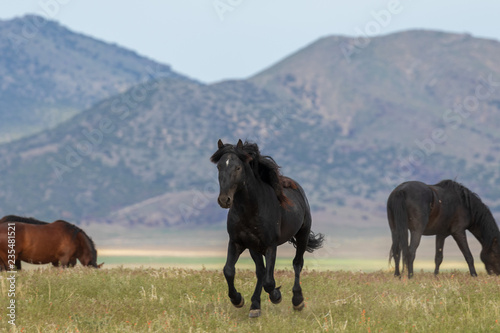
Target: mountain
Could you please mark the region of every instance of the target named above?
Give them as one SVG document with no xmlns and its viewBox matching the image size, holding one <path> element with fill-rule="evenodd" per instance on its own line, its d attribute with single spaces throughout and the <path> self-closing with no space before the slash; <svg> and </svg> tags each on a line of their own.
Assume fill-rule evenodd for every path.
<svg viewBox="0 0 500 333">
<path fill-rule="evenodd" d="M 2 180 L 0 179 L 2 212 L 11 211 L 39 216 L 60 216 L 74 220 L 104 218 L 127 212 L 126 206 L 169 193 L 176 198 L 204 186 L 213 176 L 207 178 L 212 168 L 207 156 L 213 149 L 219 136 L 228 137 L 238 133 L 243 135 L 248 128 L 265 129 L 268 116 L 272 111 L 286 105 L 272 95 L 246 82 L 230 82 L 209 86 L 180 78 L 167 78 L 149 82 L 97 104 L 92 108 L 84 111 L 53 129 L 0 147 Z M 176 223 L 180 217 L 178 210 L 175 215 L 162 218 L 169 223 Z M 227 122 L 228 117 L 233 121 Z"/>
<path fill-rule="evenodd" d="M 496 187 L 500 183 L 497 158 L 500 147 L 500 137 L 498 130 L 500 123 L 500 64 L 494 59 L 500 52 L 499 41 L 476 38 L 466 34 L 454 34 L 432 31 L 407 31 L 362 41 L 356 39 L 336 36 L 323 38 L 251 78 L 250 82 L 274 92 L 283 98 L 296 101 L 304 108 L 309 108 L 329 122 L 334 123 L 341 127 L 341 134 L 326 152 L 333 156 L 343 157 L 343 151 L 350 150 L 369 165 L 378 161 L 384 162 L 376 169 L 382 172 L 366 177 L 366 182 L 379 185 L 369 187 L 373 190 L 392 187 L 409 178 L 437 181 L 442 178 L 456 178 L 481 193 L 485 193 L 498 210 L 500 194 Z M 359 177 L 367 170 L 358 170 L 359 174 L 353 178 L 359 183 Z M 358 158 L 352 157 L 344 161 L 347 166 Z M 382 184 L 375 179 L 386 179 Z"/>
<path fill-rule="evenodd" d="M 132 51 L 73 32 L 53 21 L 47 20 L 39 16 L 29 15 L 23 17 L 0 22 L 0 75 L 1 79 L 0 92 L 0 142 L 7 141 L 32 133 L 53 127 L 62 121 L 68 119 L 80 111 L 103 99 L 124 91 L 132 86 L 159 76 L 178 76 L 169 67 L 145 58 Z"/>
<path fill-rule="evenodd" d="M 282 167 L 283 172 L 303 185 L 312 207 L 315 224 L 322 228 L 343 227 L 386 227 L 385 202 L 391 190 L 401 182 L 414 179 L 435 183 L 444 178 L 455 178 L 480 195 L 496 214 L 500 213 L 500 171 L 498 167 L 500 108 L 500 69 L 496 59 L 500 51 L 500 42 L 463 35 L 431 31 L 408 31 L 369 39 L 360 44 L 359 39 L 334 36 L 321 39 L 247 80 L 229 81 L 207 85 L 181 77 L 166 77 L 145 82 L 100 102 L 50 130 L 0 146 L 0 213 L 31 215 L 50 220 L 64 218 L 80 223 L 97 220 L 105 223 L 190 226 L 197 225 L 221 225 L 227 212 L 216 205 L 218 190 L 216 168 L 207 160 L 216 149 L 218 139 L 235 143 L 239 138 L 257 141 L 263 154 L 272 156 Z"/>
</svg>

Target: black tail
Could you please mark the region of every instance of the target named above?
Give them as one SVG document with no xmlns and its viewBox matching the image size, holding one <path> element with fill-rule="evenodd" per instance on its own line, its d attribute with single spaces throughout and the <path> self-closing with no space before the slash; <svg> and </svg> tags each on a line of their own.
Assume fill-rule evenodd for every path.
<svg viewBox="0 0 500 333">
<path fill-rule="evenodd" d="M 402 250 L 403 256 L 402 255 L 403 268 L 403 272 L 408 262 L 409 251 L 408 238 L 408 217 L 405 203 L 406 197 L 404 191 L 399 191 L 392 194 L 388 203 L 388 214 L 392 214 L 393 222 L 395 230 L 391 230 L 392 232 L 393 244 L 391 248 L 389 261 L 394 255 L 394 249 L 397 249 L 398 252 Z"/>
<path fill-rule="evenodd" d="M 308 239 L 308 243 L 306 249 L 307 252 L 312 253 L 313 251 L 318 249 L 322 247 L 324 239 L 324 235 L 320 233 L 316 234 L 315 233 L 311 231 Z M 288 241 L 292 243 L 294 247 L 297 247 L 297 243 L 295 237 L 294 237 Z"/>
</svg>

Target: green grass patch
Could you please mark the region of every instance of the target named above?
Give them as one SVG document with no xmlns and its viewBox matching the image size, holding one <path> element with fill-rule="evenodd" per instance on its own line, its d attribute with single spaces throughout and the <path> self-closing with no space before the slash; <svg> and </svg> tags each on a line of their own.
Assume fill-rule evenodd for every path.
<svg viewBox="0 0 500 333">
<path fill-rule="evenodd" d="M 18 272 L 16 282 L 16 327 L 8 323 L 7 311 L 9 283 L 5 280 L 9 273 L 0 273 L 0 331 L 15 332 L 293 332 L 487 332 L 500 330 L 500 278 L 482 273 L 475 279 L 466 272 L 460 271 L 447 272 L 435 278 L 432 273 L 418 272 L 412 280 L 394 278 L 389 270 L 367 273 L 357 272 L 305 270 L 301 278 L 307 308 L 300 312 L 293 311 L 291 301 L 294 274 L 290 269 L 277 271 L 275 275 L 277 285 L 282 285 L 283 303 L 276 305 L 270 304 L 266 293 L 262 293 L 262 317 L 255 319 L 248 319 L 249 303 L 256 282 L 254 270 L 237 269 L 236 286 L 248 302 L 240 309 L 234 308 L 227 297 L 227 286 L 221 270 L 196 270 L 180 268 L 119 268 L 95 270 L 79 267 L 71 269 L 47 268 Z"/>
<path fill-rule="evenodd" d="M 165 256 L 113 256 L 99 256 L 99 263 L 104 262 L 106 268 L 115 268 L 119 267 L 132 268 L 174 268 L 207 269 L 222 270 L 225 263 L 226 258 L 221 256 L 207 257 L 187 257 Z M 305 267 L 310 270 L 317 270 L 321 271 L 330 270 L 334 271 L 338 270 L 371 272 L 389 269 L 389 264 L 387 259 L 326 258 L 323 257 L 317 258 L 312 255 L 306 255 L 305 262 Z M 446 260 L 441 266 L 441 271 L 454 270 L 469 270 L 465 260 Z M 255 266 L 253 261 L 246 252 L 238 261 L 236 265 L 237 269 L 254 269 Z M 283 270 L 292 269 L 292 263 L 293 257 L 278 257 L 276 260 L 276 269 L 281 269 Z M 416 260 L 414 266 L 416 271 L 422 270 L 427 271 L 434 271 L 434 262 L 426 260 Z M 477 269 L 482 269 L 479 263 Z M 37 268 L 37 266 L 31 266 L 31 268 Z"/>
</svg>

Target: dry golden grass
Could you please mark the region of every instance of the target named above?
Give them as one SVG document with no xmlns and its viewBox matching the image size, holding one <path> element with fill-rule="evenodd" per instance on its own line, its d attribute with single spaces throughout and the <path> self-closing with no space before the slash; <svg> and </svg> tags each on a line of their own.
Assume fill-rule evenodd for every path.
<svg viewBox="0 0 500 333">
<path fill-rule="evenodd" d="M 64 270 L 48 268 L 18 272 L 16 283 L 16 327 L 8 324 L 7 310 L 8 294 L 7 273 L 0 273 L 0 330 L 7 332 L 224 332 L 461 332 L 500 331 L 500 278 L 482 273 L 477 279 L 462 271 L 448 272 L 436 277 L 430 273 L 417 272 L 412 280 L 394 278 L 390 271 L 377 271 L 372 273 L 304 270 L 302 278 L 306 307 L 302 312 L 292 310 L 291 291 L 294 273 L 289 269 L 276 271 L 277 284 L 282 285 L 283 303 L 276 305 L 270 304 L 266 294 L 262 293 L 262 317 L 255 319 L 248 318 L 249 302 L 255 283 L 255 273 L 251 270 L 237 270 L 236 286 L 248 302 L 242 309 L 234 308 L 227 297 L 226 283 L 221 270 L 196 270 L 176 268 L 118 268 L 97 270 L 78 267 Z"/>
</svg>

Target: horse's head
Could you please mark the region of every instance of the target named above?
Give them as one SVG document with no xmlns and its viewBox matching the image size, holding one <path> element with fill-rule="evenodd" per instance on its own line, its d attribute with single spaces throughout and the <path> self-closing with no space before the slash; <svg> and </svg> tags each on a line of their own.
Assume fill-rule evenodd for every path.
<svg viewBox="0 0 500 333">
<path fill-rule="evenodd" d="M 212 157 L 211 161 L 217 164 L 220 189 L 218 200 L 219 205 L 223 208 L 229 208 L 232 206 L 235 193 L 243 186 L 246 175 L 246 167 L 248 164 L 244 162 L 236 151 L 242 149 L 243 144 L 241 140 L 239 140 L 235 150 L 233 145 L 223 144 L 220 139 L 218 142 L 218 150 Z"/>
<path fill-rule="evenodd" d="M 500 275 L 500 245 L 498 242 L 497 238 L 494 238 L 492 244 L 488 246 L 483 247 L 480 256 L 481 259 L 485 265 L 486 270 L 489 274 L 493 274 Z"/>
</svg>

